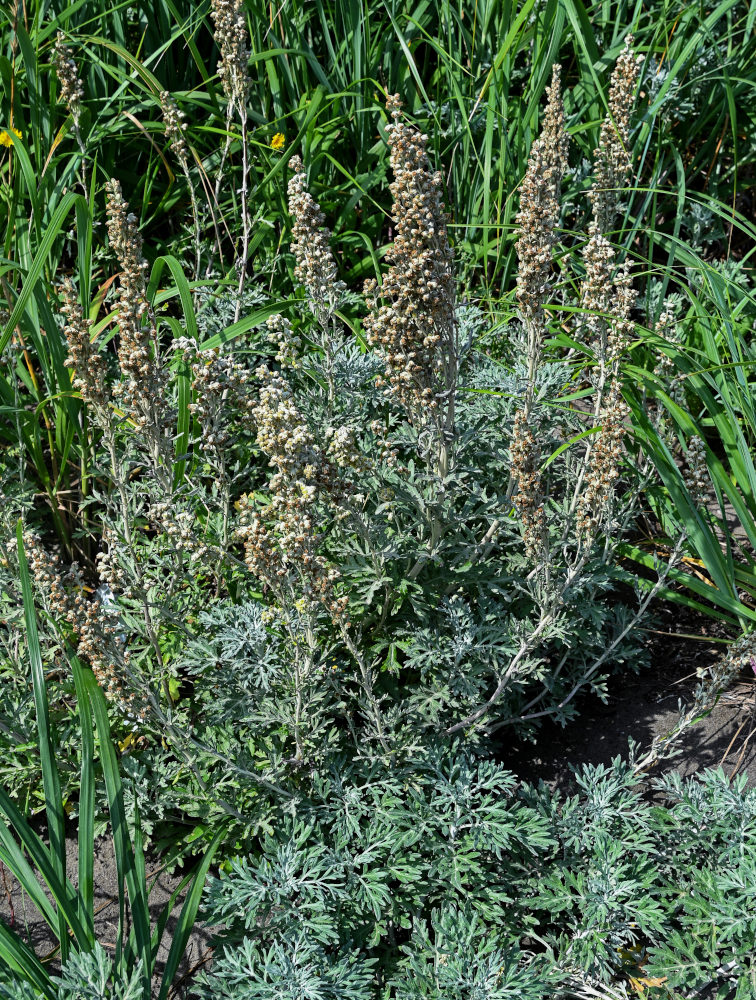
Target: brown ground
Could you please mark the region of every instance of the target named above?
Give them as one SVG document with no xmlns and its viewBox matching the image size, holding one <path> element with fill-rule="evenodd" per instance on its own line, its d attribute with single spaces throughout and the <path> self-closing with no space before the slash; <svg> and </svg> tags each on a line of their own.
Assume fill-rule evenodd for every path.
<svg viewBox="0 0 756 1000">
<path fill-rule="evenodd" d="M 669 732 L 679 719 L 678 703 L 691 704 L 697 682 L 695 670 L 713 662 L 726 648 L 717 639 L 732 634 L 712 621 L 693 615 L 677 605 L 669 605 L 658 615 L 656 628 L 648 633 L 652 665 L 638 675 L 612 679 L 609 685 L 610 695 L 606 705 L 594 698 L 583 703 L 580 717 L 564 729 L 552 724 L 542 728 L 536 745 L 519 745 L 506 763 L 526 780 L 543 780 L 566 791 L 573 789 L 572 767 L 585 763 L 609 763 L 615 756 L 627 756 L 629 736 L 639 743 L 641 752 L 649 747 L 654 737 Z M 721 697 L 709 714 L 681 735 L 679 755 L 660 763 L 655 772 L 678 771 L 684 778 L 703 768 L 722 767 L 728 776 L 746 773 L 749 785 L 756 785 L 756 675 L 743 673 Z"/>
</svg>

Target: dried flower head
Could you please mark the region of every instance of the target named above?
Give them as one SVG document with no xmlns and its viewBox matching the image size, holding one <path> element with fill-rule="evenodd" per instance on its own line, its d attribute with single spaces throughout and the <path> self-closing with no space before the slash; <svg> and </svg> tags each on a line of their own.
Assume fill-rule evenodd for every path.
<svg viewBox="0 0 756 1000">
<path fill-rule="evenodd" d="M 214 36 L 221 53 L 221 58 L 218 65 L 218 75 L 230 105 L 236 108 L 240 114 L 246 114 L 246 106 L 250 85 L 248 66 L 250 55 L 243 0 L 211 0 L 211 14 L 214 24 Z"/>
<path fill-rule="evenodd" d="M 184 168 L 188 168 L 188 150 L 185 135 L 186 128 L 185 115 L 181 112 L 171 94 L 167 91 L 162 91 L 159 96 L 166 136 L 173 150 Z"/>
<path fill-rule="evenodd" d="M 72 386 L 80 392 L 83 400 L 92 408 L 98 423 L 102 426 L 108 422 L 110 394 L 106 379 L 106 365 L 103 357 L 92 343 L 90 333 L 93 322 L 84 315 L 76 290 L 71 280 L 66 277 L 63 282 L 62 289 L 63 301 L 62 310 L 66 320 L 64 332 L 69 352 L 65 365 L 73 369 Z"/>
<path fill-rule="evenodd" d="M 66 105 L 72 117 L 75 128 L 78 132 L 84 94 L 83 86 L 78 74 L 78 69 L 71 49 L 65 43 L 65 35 L 59 31 L 56 37 L 53 55 L 53 62 L 61 91 L 60 95 L 62 103 Z"/>
<path fill-rule="evenodd" d="M 293 221 L 291 250 L 295 259 L 295 278 L 307 291 L 309 305 L 321 326 L 327 327 L 332 315 L 342 300 L 346 287 L 344 283 L 338 280 L 338 271 L 330 246 L 330 232 L 324 225 L 324 217 L 317 202 L 313 199 L 306 187 L 306 176 L 301 159 L 296 156 L 289 161 L 294 173 L 288 184 L 288 208 Z"/>
<path fill-rule="evenodd" d="M 633 37 L 628 35 L 625 48 L 618 59 L 611 77 L 607 114 L 600 131 L 599 145 L 594 153 L 594 180 L 588 196 L 592 204 L 594 220 L 599 231 L 606 234 L 611 229 L 618 207 L 621 191 L 627 184 L 631 169 L 629 142 L 631 115 L 639 72 L 639 61 L 632 49 Z"/>
<path fill-rule="evenodd" d="M 423 427 L 433 418 L 441 394 L 453 391 L 457 375 L 457 355 L 453 264 L 442 200 L 442 176 L 431 169 L 426 150 L 427 137 L 402 120 L 399 97 L 388 98 L 387 107 L 392 119 L 386 129 L 394 178 L 391 188 L 393 200 L 394 241 L 387 254 L 390 267 L 379 289 L 375 280 L 365 282 L 365 294 L 369 312 L 364 324 L 369 343 L 384 359 L 388 391 L 405 409 L 413 423 Z"/>
</svg>

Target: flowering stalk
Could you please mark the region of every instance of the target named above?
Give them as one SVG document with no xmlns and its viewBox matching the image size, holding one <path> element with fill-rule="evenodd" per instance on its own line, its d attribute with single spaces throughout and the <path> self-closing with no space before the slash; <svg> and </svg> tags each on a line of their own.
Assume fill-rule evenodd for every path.
<svg viewBox="0 0 756 1000">
<path fill-rule="evenodd" d="M 222 55 L 218 65 L 218 74 L 227 99 L 226 138 L 216 181 L 215 198 L 217 203 L 223 175 L 224 166 L 231 144 L 231 124 L 235 111 L 239 118 L 241 133 L 242 170 L 241 203 L 242 227 L 242 242 L 241 253 L 236 262 L 238 273 L 237 301 L 235 307 L 235 323 L 239 319 L 249 248 L 250 223 L 249 218 L 248 193 L 249 168 L 248 157 L 248 126 L 247 103 L 250 86 L 248 70 L 249 51 L 243 0 L 211 0 L 211 16 L 215 25 L 214 36 Z"/>
<path fill-rule="evenodd" d="M 366 281 L 364 288 L 369 312 L 364 324 L 369 343 L 384 359 L 386 393 L 403 407 L 411 423 L 419 431 L 431 432 L 428 453 L 434 457 L 437 474 L 444 479 L 449 470 L 451 442 L 453 438 L 458 370 L 458 352 L 453 267 L 441 194 L 442 174 L 432 172 L 426 150 L 428 139 L 402 120 L 400 98 L 393 96 L 386 103 L 392 120 L 386 129 L 394 178 L 391 187 L 395 236 L 386 256 L 391 266 L 380 288 L 375 280 Z"/>
<path fill-rule="evenodd" d="M 147 300 L 145 274 L 148 265 L 142 254 L 142 240 L 138 231 L 136 217 L 128 211 L 129 205 L 123 198 L 119 181 L 113 179 L 107 182 L 107 226 L 112 248 L 122 269 L 120 277 L 118 318 L 120 336 L 118 354 L 122 378 L 114 387 L 113 393 L 125 410 L 136 432 L 145 441 L 154 475 L 166 493 L 170 492 L 172 455 L 170 435 L 171 415 L 165 396 L 161 367 L 155 316 Z"/>
<path fill-rule="evenodd" d="M 179 109 L 171 94 L 167 91 L 162 91 L 159 96 L 166 136 L 178 160 L 187 183 L 191 201 L 194 228 L 195 250 L 195 263 L 194 276 L 196 281 L 200 275 L 200 242 L 201 238 L 199 216 L 199 210 L 194 185 L 192 181 L 189 169 L 188 149 L 185 134 L 186 129 L 185 116 Z"/>
<path fill-rule="evenodd" d="M 53 52 L 53 63 L 61 90 L 60 95 L 61 101 L 66 105 L 72 118 L 75 136 L 82 155 L 82 174 L 85 193 L 87 188 L 86 179 L 86 162 L 84 155 L 86 151 L 80 129 L 80 121 L 83 108 L 82 101 L 84 94 L 83 85 L 78 73 L 78 68 L 73 56 L 72 50 L 65 43 L 65 35 L 60 30 L 57 34 Z"/>
<path fill-rule="evenodd" d="M 338 280 L 338 271 L 330 246 L 330 232 L 324 225 L 324 217 L 320 207 L 307 190 L 305 172 L 301 159 L 296 156 L 289 161 L 294 173 L 288 184 L 288 208 L 293 221 L 291 249 L 295 259 L 295 279 L 306 289 L 308 304 L 318 323 L 321 331 L 320 345 L 324 359 L 324 372 L 328 385 L 328 396 L 329 406 L 333 404 L 335 396 L 335 386 L 333 378 L 333 356 L 335 344 L 334 314 L 343 298 L 346 287 L 344 283 Z"/>
<path fill-rule="evenodd" d="M 620 359 L 633 334 L 631 315 L 636 296 L 632 286 L 629 260 L 618 266 L 615 248 L 606 236 L 614 223 L 622 192 L 629 182 L 631 167 L 629 149 L 630 119 L 638 73 L 638 61 L 632 50 L 632 37 L 628 37 L 627 44 L 616 64 L 611 80 L 607 115 L 602 125 L 599 145 L 595 152 L 595 177 L 589 194 L 593 216 L 588 229 L 588 240 L 583 251 L 585 274 L 581 284 L 581 303 L 585 325 L 596 360 L 594 416 L 601 429 L 589 442 L 586 457 L 577 480 L 572 506 L 577 512 L 578 531 L 587 544 L 610 519 L 615 482 L 618 477 L 623 429 L 629 412 L 622 398 L 620 384 Z"/>
<path fill-rule="evenodd" d="M 528 379 L 525 402 L 526 417 L 530 415 L 533 399 L 536 374 L 547 329 L 545 306 L 551 295 L 554 250 L 557 243 L 557 226 L 559 222 L 561 182 L 568 165 L 568 137 L 564 127 L 564 109 L 561 91 L 561 67 L 554 64 L 551 86 L 547 88 L 548 98 L 540 137 L 533 143 L 525 176 L 521 188 L 520 210 L 517 217 L 519 232 L 516 248 L 518 262 L 517 297 L 521 318 L 527 334 Z"/>
<path fill-rule="evenodd" d="M 515 500 L 522 524 L 526 555 L 532 561 L 548 566 L 547 539 L 540 468 L 541 455 L 537 437 L 533 432 L 532 419 L 536 379 L 547 329 L 545 306 L 550 297 L 554 250 L 557 242 L 556 228 L 559 222 L 561 181 L 567 167 L 568 137 L 564 127 L 564 110 L 561 92 L 561 68 L 555 64 L 540 136 L 533 144 L 521 190 L 520 210 L 518 214 L 519 236 L 516 247 L 518 261 L 517 298 L 521 317 L 526 334 L 528 372 L 524 403 L 515 415 L 511 448 L 512 468 L 511 485 L 517 488 Z"/>
</svg>

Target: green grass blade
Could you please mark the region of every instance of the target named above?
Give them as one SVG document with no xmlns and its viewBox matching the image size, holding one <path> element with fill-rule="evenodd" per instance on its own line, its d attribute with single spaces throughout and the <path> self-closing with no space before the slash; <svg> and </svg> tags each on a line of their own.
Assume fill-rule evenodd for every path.
<svg viewBox="0 0 756 1000">
<path fill-rule="evenodd" d="M 20 518 L 17 525 L 17 541 L 20 579 L 23 601 L 27 643 L 32 679 L 37 722 L 38 741 L 50 842 L 50 850 L 54 871 L 61 883 L 65 881 L 66 865 L 65 814 L 62 801 L 60 784 L 50 726 L 49 708 L 33 597 L 28 567 L 24 549 L 23 526 Z M 61 946 L 61 956 L 64 961 L 68 954 L 68 938 L 65 918 L 59 914 L 59 935 Z"/>
<path fill-rule="evenodd" d="M 89 696 L 83 668 L 77 657 L 70 656 L 76 691 L 81 740 L 81 776 L 79 792 L 78 825 L 78 881 L 79 917 L 89 936 L 90 943 L 94 945 L 94 827 L 95 805 L 94 752 L 94 739 Z"/>
<path fill-rule="evenodd" d="M 138 873 L 137 861 L 128 828 L 122 786 L 115 749 L 112 742 L 106 702 L 103 694 L 93 675 L 88 675 L 86 680 L 99 738 L 102 770 L 104 776 L 111 820 L 120 900 L 123 905 L 123 885 L 127 889 L 131 912 L 137 957 L 142 960 L 143 979 L 145 996 L 149 996 L 151 972 L 150 925 L 148 905 L 146 895 Z"/>
<path fill-rule="evenodd" d="M 190 935 L 195 923 L 207 872 L 218 847 L 226 833 L 225 829 L 222 825 L 216 833 L 196 870 L 190 889 L 184 902 L 166 963 L 157 1000 L 165 1000 L 185 950 Z"/>
</svg>

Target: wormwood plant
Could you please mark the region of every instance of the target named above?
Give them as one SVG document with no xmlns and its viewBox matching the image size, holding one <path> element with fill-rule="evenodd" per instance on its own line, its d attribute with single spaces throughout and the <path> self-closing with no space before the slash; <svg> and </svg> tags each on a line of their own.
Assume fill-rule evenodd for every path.
<svg viewBox="0 0 756 1000">
<path fill-rule="evenodd" d="M 561 186 L 568 155 L 559 69 L 555 68 L 540 138 L 534 144 L 520 198 L 517 296 L 521 320 L 495 361 L 477 349 L 474 313 L 458 303 L 439 175 L 430 168 L 425 137 L 403 118 L 398 98 L 388 98 L 386 134 L 392 167 L 393 227 L 386 275 L 364 285 L 365 319 L 354 336 L 341 319 L 345 296 L 322 213 L 308 190 L 304 165 L 294 156 L 288 189 L 294 269 L 305 309 L 294 321 L 282 312 L 268 320 L 268 341 L 208 350 L 195 326 L 168 344 L 148 292 L 141 236 L 115 179 L 107 184 L 108 237 L 119 268 L 117 358 L 99 352 L 74 284 L 64 281 L 62 293 L 72 380 L 97 430 L 98 484 L 92 490 L 94 516 L 102 521 L 96 580 L 84 568 L 64 566 L 37 537 L 27 539 L 31 562 L 46 609 L 94 670 L 114 709 L 165 768 L 178 767 L 188 785 L 184 807 L 201 813 L 220 808 L 246 827 L 266 827 L 276 810 L 308 794 L 313 775 L 339 754 L 384 764 L 420 758 L 458 732 L 473 747 L 508 725 L 528 731 L 546 715 L 567 722 L 583 689 L 602 694 L 609 667 L 639 656 L 632 630 L 664 578 L 648 584 L 634 609 L 613 595 L 618 545 L 629 530 L 647 469 L 628 477 L 621 466 L 627 414 L 622 387 L 622 361 L 633 331 L 631 265 L 608 239 L 631 173 L 628 151 L 638 62 L 629 45 L 615 67 L 588 197 L 592 216 L 570 281 L 555 282 Z M 561 358 L 546 350 L 546 339 L 562 315 L 570 316 L 573 349 Z M 590 409 L 570 408 L 574 396 L 590 399 Z"/>
<path fill-rule="evenodd" d="M 543 792 L 516 792 L 512 776 L 487 759 L 507 726 L 531 733 L 541 717 L 573 718 L 580 691 L 603 692 L 610 667 L 641 659 L 632 631 L 665 577 L 639 588 L 635 606 L 618 598 L 618 547 L 629 532 L 651 470 L 623 462 L 627 424 L 622 368 L 634 329 L 635 296 L 629 258 L 610 240 L 631 175 L 630 142 L 638 62 L 629 45 L 614 70 L 588 197 L 590 221 L 574 247 L 561 232 L 561 188 L 569 153 L 558 67 L 521 191 L 517 250 L 519 322 L 491 357 L 482 352 L 479 314 L 459 301 L 439 175 L 431 169 L 426 138 L 403 117 L 399 98 L 389 97 L 385 132 L 394 179 L 388 269 L 365 285 L 353 330 L 343 318 L 347 291 L 301 159 L 293 156 L 288 190 L 293 267 L 302 309 L 271 316 L 266 336 L 224 346 L 203 340 L 184 284 L 187 327 L 171 340 L 155 308 L 139 228 L 115 178 L 106 184 L 108 238 L 116 279 L 117 350 L 105 354 L 93 336 L 83 288 L 64 280 L 60 298 L 73 385 L 93 426 L 90 522 L 99 528 L 95 567 L 70 565 L 30 533 L 25 541 L 41 601 L 60 638 L 88 663 L 124 729 L 126 786 L 145 822 L 199 820 L 190 836 L 210 838 L 220 816 L 230 819 L 234 838 L 258 848 L 215 893 L 212 907 L 239 948 L 220 962 L 207 990 L 264 997 L 284 984 L 290 996 L 540 996 L 577 980 L 610 982 L 623 967 L 622 949 L 661 942 L 665 923 L 645 840 L 623 842 L 618 829 L 568 858 L 564 816 Z M 244 81 L 236 75 L 244 43 L 236 5 L 213 5 L 223 54 L 228 115 L 241 114 Z M 165 123 L 181 156 L 180 120 L 164 99 Z M 557 355 L 547 340 L 566 325 L 569 348 Z M 156 801 L 157 775 L 176 790 Z M 248 235 L 244 216 L 239 293 Z M 538 881 L 547 862 L 557 874 Z"/>
</svg>

